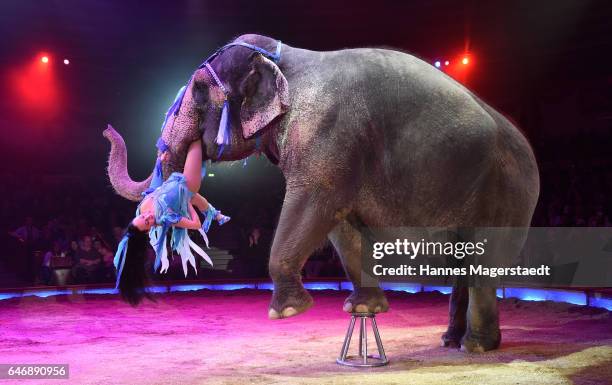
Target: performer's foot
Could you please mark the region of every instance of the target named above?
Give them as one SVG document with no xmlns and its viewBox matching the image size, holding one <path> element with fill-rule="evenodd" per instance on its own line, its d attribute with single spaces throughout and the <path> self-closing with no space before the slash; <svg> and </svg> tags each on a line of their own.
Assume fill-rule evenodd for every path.
<svg viewBox="0 0 612 385">
<path fill-rule="evenodd" d="M 228 222 L 231 218 L 228 216 L 223 215 L 220 211 L 215 209 L 210 203 L 205 211 L 202 211 L 202 214 L 204 214 L 205 218 L 202 224 L 202 230 L 207 233 L 213 220 L 217 221 L 220 226 Z"/>
<path fill-rule="evenodd" d="M 231 217 L 224 215 L 219 211 L 218 211 L 215 219 L 216 219 L 219 225 L 222 225 L 230 221 Z"/>
</svg>

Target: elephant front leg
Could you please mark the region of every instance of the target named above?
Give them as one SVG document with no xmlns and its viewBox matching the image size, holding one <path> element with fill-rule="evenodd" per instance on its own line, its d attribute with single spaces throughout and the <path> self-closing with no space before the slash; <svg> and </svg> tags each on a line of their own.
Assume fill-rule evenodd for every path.
<svg viewBox="0 0 612 385">
<path fill-rule="evenodd" d="M 274 284 L 274 291 L 269 310 L 269 319 L 276 319 L 290 317 L 306 311 L 312 304 L 312 296 L 304 289 L 301 278 L 301 271 L 307 259 L 315 249 L 323 243 L 328 233 L 336 224 L 332 211 L 324 207 L 327 202 L 323 199 L 314 198 L 308 191 L 297 191 L 288 189 L 286 195 L 272 246 L 269 265 L 269 271 Z"/>
<path fill-rule="evenodd" d="M 361 233 L 345 219 L 340 222 L 330 233 L 329 238 L 340 256 L 344 268 L 349 278 L 353 285 L 353 291 L 349 297 L 344 302 L 343 310 L 347 312 L 364 312 L 375 313 L 386 312 L 389 307 L 388 303 L 383 291 L 378 286 L 378 281 L 372 278 L 368 279 L 367 285 L 362 281 L 363 267 L 361 251 Z"/>
</svg>

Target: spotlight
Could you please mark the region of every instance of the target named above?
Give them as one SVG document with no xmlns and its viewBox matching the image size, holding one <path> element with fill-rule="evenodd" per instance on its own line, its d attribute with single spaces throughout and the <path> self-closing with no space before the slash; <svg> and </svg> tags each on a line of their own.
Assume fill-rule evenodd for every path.
<svg viewBox="0 0 612 385">
<path fill-rule="evenodd" d="M 448 66 L 450 63 L 447 59 L 444 63 L 445 66 Z"/>
<path fill-rule="evenodd" d="M 441 64 L 440 61 L 437 61 L 434 63 L 435 67 L 440 68 Z"/>
<path fill-rule="evenodd" d="M 66 66 L 67 65 L 71 63 L 70 62 L 68 59 L 64 59 L 63 62 Z"/>
<path fill-rule="evenodd" d="M 462 63 L 465 65 L 467 65 L 469 62 L 469 58 L 467 57 L 465 57 L 462 59 Z"/>
<path fill-rule="evenodd" d="M 49 60 L 48 56 L 44 56 L 41 58 L 41 62 L 46 64 L 47 62 L 48 64 Z"/>
</svg>

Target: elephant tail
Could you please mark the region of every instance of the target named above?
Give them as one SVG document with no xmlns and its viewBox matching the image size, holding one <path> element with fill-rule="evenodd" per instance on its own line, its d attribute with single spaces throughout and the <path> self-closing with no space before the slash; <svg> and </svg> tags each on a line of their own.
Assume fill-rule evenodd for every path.
<svg viewBox="0 0 612 385">
<path fill-rule="evenodd" d="M 146 179 L 142 181 L 135 181 L 130 178 L 127 167 L 127 151 L 125 143 L 120 134 L 109 124 L 106 130 L 104 130 L 103 135 L 111 144 L 111 149 L 109 155 L 107 172 L 112 186 L 119 195 L 129 200 L 138 201 L 142 199 L 142 194 L 149 186 L 153 176 L 153 173 Z"/>
</svg>

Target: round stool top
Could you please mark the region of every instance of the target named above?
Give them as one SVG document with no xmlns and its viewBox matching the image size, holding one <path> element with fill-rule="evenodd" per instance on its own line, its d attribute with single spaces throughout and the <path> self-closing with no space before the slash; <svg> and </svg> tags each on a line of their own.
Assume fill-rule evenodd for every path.
<svg viewBox="0 0 612 385">
<path fill-rule="evenodd" d="M 356 317 L 363 317 L 372 318 L 376 316 L 376 314 L 375 313 L 367 312 L 351 312 L 351 316 Z"/>
</svg>

